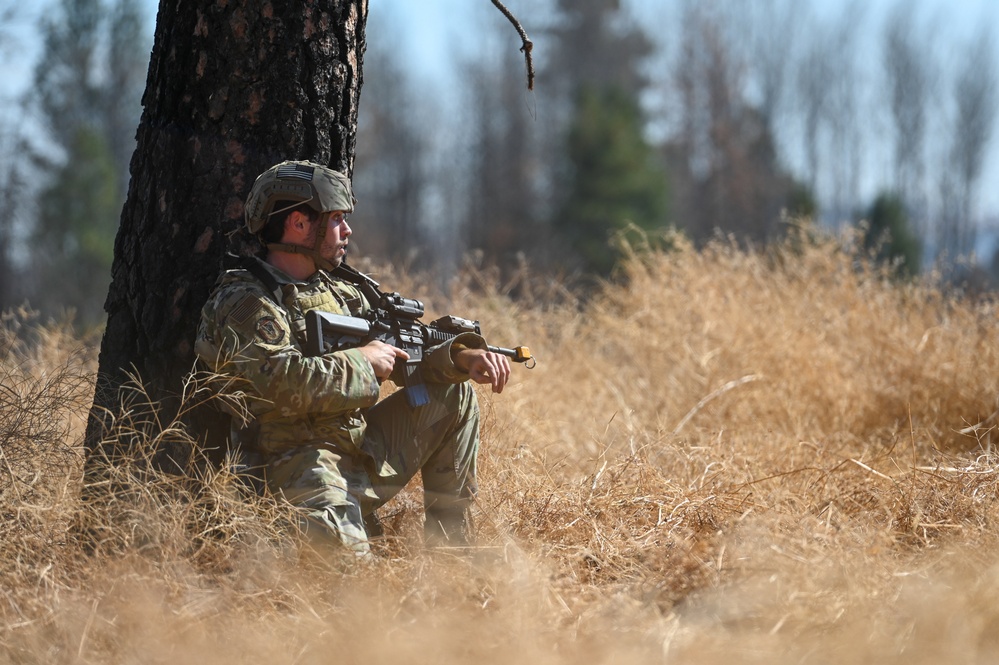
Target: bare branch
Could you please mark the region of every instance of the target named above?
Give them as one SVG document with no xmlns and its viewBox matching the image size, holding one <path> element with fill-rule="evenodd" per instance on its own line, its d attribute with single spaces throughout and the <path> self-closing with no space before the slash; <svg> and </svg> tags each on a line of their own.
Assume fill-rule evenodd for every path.
<svg viewBox="0 0 999 665">
<path fill-rule="evenodd" d="M 504 6 L 500 0 L 492 0 L 493 4 L 499 9 L 514 26 L 521 38 L 523 43 L 521 50 L 525 55 L 528 78 L 528 89 L 533 90 L 535 75 L 532 56 L 533 43 L 528 37 L 525 30 L 513 14 Z"/>
</svg>

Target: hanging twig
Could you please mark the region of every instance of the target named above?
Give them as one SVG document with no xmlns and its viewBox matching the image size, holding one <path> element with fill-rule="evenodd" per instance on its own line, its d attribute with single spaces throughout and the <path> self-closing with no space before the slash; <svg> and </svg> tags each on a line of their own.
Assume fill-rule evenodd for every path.
<svg viewBox="0 0 999 665">
<path fill-rule="evenodd" d="M 504 6 L 500 0 L 492 0 L 493 4 L 499 9 L 514 26 L 521 38 L 523 43 L 521 50 L 525 55 L 528 78 L 528 89 L 533 91 L 534 81 L 535 76 L 532 57 L 533 43 L 528 37 L 525 30 L 513 14 Z"/>
</svg>

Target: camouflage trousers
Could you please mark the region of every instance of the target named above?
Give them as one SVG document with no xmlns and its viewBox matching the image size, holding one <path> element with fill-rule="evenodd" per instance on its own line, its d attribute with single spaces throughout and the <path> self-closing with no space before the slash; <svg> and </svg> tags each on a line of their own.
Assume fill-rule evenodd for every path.
<svg viewBox="0 0 999 665">
<path fill-rule="evenodd" d="M 420 471 L 425 493 L 425 529 L 428 541 L 463 542 L 466 513 L 475 491 L 476 464 L 479 442 L 479 411 L 474 390 L 467 382 L 458 384 L 429 384 L 430 402 L 418 408 L 411 408 L 400 390 L 367 410 L 367 425 L 362 449 L 369 455 L 361 456 L 344 455 L 320 444 L 297 448 L 268 463 L 264 468 L 267 488 L 274 496 L 281 496 L 300 509 L 301 526 L 308 537 L 318 545 L 333 543 L 345 545 L 362 557 L 370 552 L 366 525 L 377 508 L 395 496 Z"/>
</svg>

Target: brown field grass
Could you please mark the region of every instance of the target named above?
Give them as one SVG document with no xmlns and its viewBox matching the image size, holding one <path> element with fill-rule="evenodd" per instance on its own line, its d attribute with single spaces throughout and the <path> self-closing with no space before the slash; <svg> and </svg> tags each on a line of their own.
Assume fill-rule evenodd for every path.
<svg viewBox="0 0 999 665">
<path fill-rule="evenodd" d="M 242 495 L 227 472 L 205 474 L 200 492 L 122 465 L 119 500 L 87 516 L 104 527 L 96 549 L 88 549 L 70 526 L 81 513 L 79 444 L 96 366 L 95 345 L 17 311 L 4 315 L 0 345 L 0 663 L 318 663 L 322 662 L 419 663 L 985 663 L 999 659 L 997 461 L 990 441 L 999 392 L 999 330 L 994 303 L 957 299 L 926 285 L 896 283 L 849 251 L 849 240 L 798 240 L 768 251 L 744 252 L 719 242 L 698 253 L 677 240 L 677 251 L 637 255 L 626 268 L 628 286 L 608 285 L 584 303 L 525 272 L 508 285 L 483 272 L 466 272 L 447 298 L 421 282 L 383 271 L 380 282 L 428 301 L 428 309 L 479 318 L 494 344 L 528 343 L 540 361 L 533 372 L 517 367 L 513 382 L 501 396 L 479 392 L 485 421 L 476 522 L 480 547 L 470 552 L 425 551 L 420 543 L 420 490 L 411 487 L 382 511 L 390 534 L 370 566 L 317 558 L 298 543 L 279 504 Z M 137 388 L 109 436 L 186 436 L 174 423 L 162 422 Z M 514 302 L 504 295 L 512 288 L 529 295 Z"/>
</svg>

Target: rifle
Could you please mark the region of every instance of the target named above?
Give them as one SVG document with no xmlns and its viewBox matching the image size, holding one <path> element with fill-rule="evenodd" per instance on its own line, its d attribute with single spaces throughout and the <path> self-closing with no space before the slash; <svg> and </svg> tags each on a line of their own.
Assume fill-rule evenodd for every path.
<svg viewBox="0 0 999 665">
<path fill-rule="evenodd" d="M 378 282 L 343 263 L 333 272 L 333 276 L 355 285 L 372 307 L 365 317 L 347 316 L 312 310 L 306 313 L 306 354 L 311 356 L 363 345 L 373 340 L 378 340 L 406 351 L 410 357 L 403 370 L 404 388 L 409 406 L 416 408 L 429 402 L 429 394 L 421 375 L 419 365 L 426 349 L 445 342 L 464 332 L 482 333 L 479 322 L 455 316 L 443 316 L 427 324 L 420 320 L 424 313 L 424 304 L 418 300 L 380 291 Z M 531 369 L 537 362 L 526 345 L 510 348 L 488 346 L 489 351 L 502 354 Z"/>
</svg>

